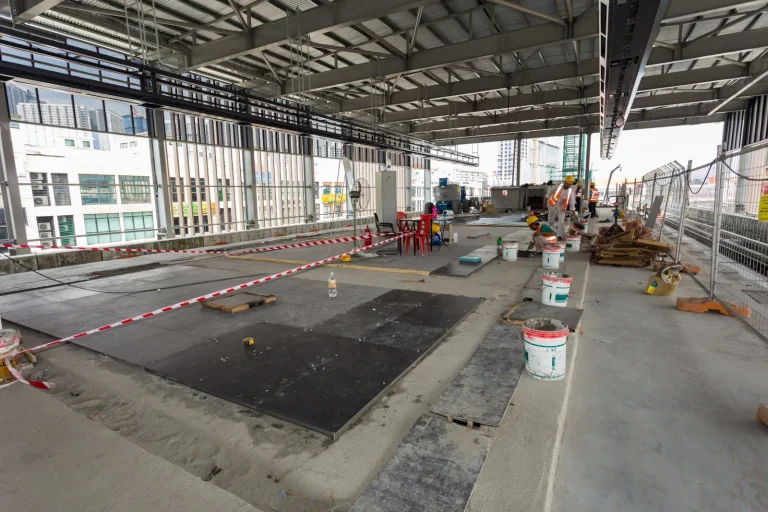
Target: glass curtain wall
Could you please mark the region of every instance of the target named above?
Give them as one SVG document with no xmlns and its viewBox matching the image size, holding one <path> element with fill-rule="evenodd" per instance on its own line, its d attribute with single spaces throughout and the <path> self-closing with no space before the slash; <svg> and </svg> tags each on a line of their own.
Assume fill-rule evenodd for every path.
<svg viewBox="0 0 768 512">
<path fill-rule="evenodd" d="M 254 158 L 255 171 L 254 190 L 259 228 L 264 228 L 300 224 L 305 223 L 306 214 L 305 193 L 307 185 L 306 180 L 301 135 L 258 128 L 253 128 L 255 145 Z"/>
</svg>

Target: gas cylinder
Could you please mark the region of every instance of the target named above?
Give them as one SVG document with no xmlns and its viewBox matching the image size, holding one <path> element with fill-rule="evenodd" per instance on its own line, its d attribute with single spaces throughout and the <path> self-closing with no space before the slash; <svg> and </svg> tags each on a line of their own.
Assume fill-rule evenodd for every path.
<svg viewBox="0 0 768 512">
<path fill-rule="evenodd" d="M 364 241 L 364 247 L 368 247 L 372 245 L 372 238 L 371 236 L 372 234 L 368 225 L 365 229 L 364 232 L 364 236 L 366 236 L 365 240 Z"/>
</svg>

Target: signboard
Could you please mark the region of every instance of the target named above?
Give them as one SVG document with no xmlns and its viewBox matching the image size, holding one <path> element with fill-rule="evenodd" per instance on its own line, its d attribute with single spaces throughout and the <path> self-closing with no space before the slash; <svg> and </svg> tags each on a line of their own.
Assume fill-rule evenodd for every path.
<svg viewBox="0 0 768 512">
<path fill-rule="evenodd" d="M 768 222 L 768 181 L 761 183 L 761 193 L 759 202 L 758 215 L 758 220 L 761 222 Z"/>
<path fill-rule="evenodd" d="M 195 201 L 192 205 L 192 216 L 198 216 L 200 209 L 200 203 Z M 172 203 L 172 214 L 175 218 L 179 216 L 179 210 L 178 203 Z M 209 211 L 209 203 L 205 202 L 202 205 L 202 215 L 208 215 Z M 189 207 L 188 203 L 183 203 L 183 216 L 188 218 L 189 214 Z M 216 203 L 210 203 L 210 211 L 215 214 L 216 212 Z"/>
<path fill-rule="evenodd" d="M 344 203 L 347 199 L 346 194 L 338 193 L 336 194 L 322 194 L 322 203 Z"/>
</svg>

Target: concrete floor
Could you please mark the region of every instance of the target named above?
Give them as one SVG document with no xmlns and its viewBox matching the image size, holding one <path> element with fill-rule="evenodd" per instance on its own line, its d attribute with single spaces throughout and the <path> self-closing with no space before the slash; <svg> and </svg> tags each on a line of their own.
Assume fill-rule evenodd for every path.
<svg viewBox="0 0 768 512">
<path fill-rule="evenodd" d="M 570 397 L 564 438 L 557 472 L 553 510 L 572 512 L 614 511 L 663 512 L 700 511 L 768 511 L 768 429 L 755 419 L 758 404 L 768 400 L 768 347 L 738 320 L 714 314 L 683 313 L 675 309 L 675 297 L 703 297 L 702 289 L 686 276 L 673 297 L 655 297 L 642 294 L 650 271 L 593 265 L 590 269 L 582 335 Z"/>
<path fill-rule="evenodd" d="M 516 297 L 540 262 L 533 259 L 511 263 L 494 261 L 469 278 L 425 277 L 425 282 L 408 282 L 424 276 L 333 268 L 339 282 L 339 296 L 343 298 L 346 285 L 352 284 L 389 289 L 396 288 L 482 297 L 487 299 L 451 332 L 449 336 L 395 385 L 389 394 L 367 412 L 359 422 L 333 442 L 300 428 L 201 393 L 73 345 L 44 352 L 32 375 L 56 382 L 57 388 L 47 394 L 99 426 L 116 432 L 152 455 L 166 460 L 203 479 L 215 465 L 223 470 L 209 482 L 264 511 L 345 511 L 380 469 L 420 415 L 425 414 L 463 366 L 491 326 Z M 283 263 L 202 257 L 183 262 L 183 267 L 199 267 L 202 274 L 220 269 L 239 274 L 268 273 L 286 269 Z M 402 268 L 433 266 L 454 259 L 488 240 L 460 243 L 424 257 L 408 255 L 394 260 Z M 297 281 L 327 281 L 329 269 L 320 268 L 288 279 Z M 27 347 L 50 338 L 26 330 Z M 141 273 L 108 282 L 139 281 Z M 312 248 L 305 258 L 329 248 Z M 94 310 L 100 307 L 97 296 L 91 296 Z M 55 486 L 50 499 L 64 490 Z M 513 231 L 507 227 L 498 234 L 504 235 Z M 166 269 L 177 276 L 177 266 Z M 108 334 L 119 338 L 119 328 Z M 102 288 L 95 280 L 87 286 Z M 157 269 L 144 272 L 157 277 Z M 20 487 L 21 492 L 32 492 L 32 488 Z M 333 246 L 334 255 L 344 249 Z M 50 327 L 54 314 L 46 318 Z M 0 408 L 6 400 L 0 395 Z M 161 300 L 152 293 L 152 301 Z"/>
</svg>

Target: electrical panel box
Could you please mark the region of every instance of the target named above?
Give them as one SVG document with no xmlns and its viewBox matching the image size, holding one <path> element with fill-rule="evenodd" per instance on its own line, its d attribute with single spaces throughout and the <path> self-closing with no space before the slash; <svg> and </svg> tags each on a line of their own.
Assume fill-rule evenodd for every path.
<svg viewBox="0 0 768 512">
<path fill-rule="evenodd" d="M 376 212 L 381 223 L 391 223 L 396 227 L 397 215 L 397 200 L 396 171 L 380 171 L 376 173 Z"/>
</svg>

